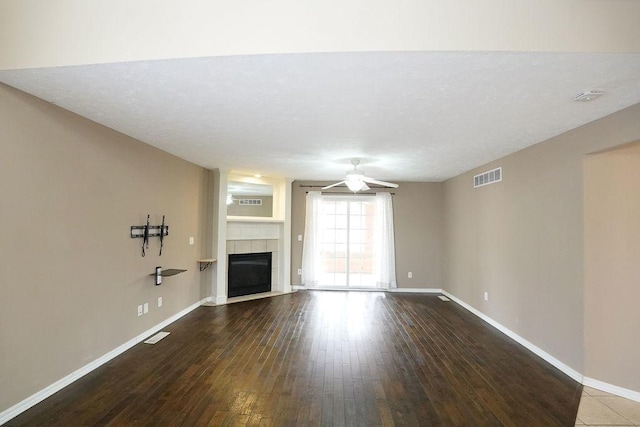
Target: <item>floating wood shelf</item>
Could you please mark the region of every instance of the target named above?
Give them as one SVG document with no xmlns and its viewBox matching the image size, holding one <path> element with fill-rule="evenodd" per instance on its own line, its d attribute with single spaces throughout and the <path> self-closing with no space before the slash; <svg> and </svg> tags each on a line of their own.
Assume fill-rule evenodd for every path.
<svg viewBox="0 0 640 427">
<path fill-rule="evenodd" d="M 160 276 L 165 277 L 173 276 L 174 275 L 187 271 L 186 269 L 167 269 L 161 271 Z M 155 276 L 156 274 L 157 273 L 153 273 L 152 276 Z"/>
<path fill-rule="evenodd" d="M 159 265 L 156 269 L 155 273 L 150 274 L 151 276 L 155 276 L 156 286 L 160 285 L 162 282 L 162 277 L 167 277 L 176 275 L 184 272 L 188 270 L 184 269 L 169 269 L 163 270 Z"/>
<path fill-rule="evenodd" d="M 215 262 L 217 262 L 217 259 L 216 259 L 210 258 L 212 259 L 201 259 L 196 261 L 200 264 L 200 271 L 204 271 L 205 270 Z"/>
</svg>

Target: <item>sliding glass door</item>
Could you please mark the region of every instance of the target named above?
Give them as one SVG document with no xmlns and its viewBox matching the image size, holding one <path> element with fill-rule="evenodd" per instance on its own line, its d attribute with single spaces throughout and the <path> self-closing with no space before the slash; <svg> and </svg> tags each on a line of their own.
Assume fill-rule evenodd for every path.
<svg viewBox="0 0 640 427">
<path fill-rule="evenodd" d="M 302 261 L 302 285 L 311 288 L 363 288 L 389 289 L 397 287 L 395 276 L 395 252 L 393 226 L 393 210 L 391 194 L 384 192 L 374 195 L 342 196 L 324 195 L 318 191 L 309 191 L 306 198 L 305 231 Z"/>
<path fill-rule="evenodd" d="M 376 288 L 376 283 L 374 271 L 374 244 L 375 202 L 373 197 L 362 197 L 337 196 L 335 197 L 323 197 L 320 202 L 319 229 L 320 251 L 317 265 L 319 270 L 320 285 L 324 287 L 349 288 Z"/>
</svg>

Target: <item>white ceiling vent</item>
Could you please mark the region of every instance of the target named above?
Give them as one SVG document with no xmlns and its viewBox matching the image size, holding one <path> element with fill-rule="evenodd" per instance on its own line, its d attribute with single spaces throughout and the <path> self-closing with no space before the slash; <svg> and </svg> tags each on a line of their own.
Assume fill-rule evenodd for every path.
<svg viewBox="0 0 640 427">
<path fill-rule="evenodd" d="M 498 182 L 502 180 L 502 168 L 500 167 L 474 176 L 474 188 L 479 187 Z"/>
<path fill-rule="evenodd" d="M 262 199 L 238 199 L 238 204 L 241 205 L 261 206 L 262 204 Z"/>
<path fill-rule="evenodd" d="M 599 90 L 589 90 L 579 94 L 574 97 L 574 101 L 577 102 L 587 102 L 591 101 L 600 97 L 604 94 L 604 92 Z"/>
</svg>

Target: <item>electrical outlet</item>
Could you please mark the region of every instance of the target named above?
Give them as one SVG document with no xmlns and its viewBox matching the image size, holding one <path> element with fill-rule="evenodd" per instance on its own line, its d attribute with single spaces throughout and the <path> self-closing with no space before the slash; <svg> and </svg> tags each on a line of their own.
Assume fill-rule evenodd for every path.
<svg viewBox="0 0 640 427">
<path fill-rule="evenodd" d="M 158 297 L 157 301 L 157 305 L 158 307 L 162 307 L 163 303 L 163 301 L 162 297 Z"/>
<path fill-rule="evenodd" d="M 484 300 L 487 301 L 488 301 L 489 297 L 489 296 L 488 292 L 484 292 Z"/>
<path fill-rule="evenodd" d="M 297 235 L 297 241 L 301 242 L 302 240 L 302 235 Z"/>
<path fill-rule="evenodd" d="M 413 276 L 412 272 L 408 272 L 408 277 L 410 280 Z"/>
<path fill-rule="evenodd" d="M 298 269 L 297 272 L 298 275 L 301 275 L 302 273 L 302 269 Z"/>
<path fill-rule="evenodd" d="M 148 303 L 144 303 L 143 312 L 145 314 L 147 314 L 149 310 L 149 305 Z"/>
<path fill-rule="evenodd" d="M 141 305 L 138 306 L 137 315 L 140 316 L 143 314 L 143 306 Z"/>
</svg>

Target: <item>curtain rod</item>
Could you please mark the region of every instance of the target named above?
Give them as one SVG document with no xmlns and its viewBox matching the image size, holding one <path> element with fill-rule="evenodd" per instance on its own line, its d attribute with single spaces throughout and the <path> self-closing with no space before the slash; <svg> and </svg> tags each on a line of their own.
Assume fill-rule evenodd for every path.
<svg viewBox="0 0 640 427">
<path fill-rule="evenodd" d="M 301 188 L 323 188 L 327 186 L 325 185 L 304 185 L 302 184 L 298 186 Z M 387 189 L 390 187 L 380 186 L 368 186 L 372 189 Z M 346 188 L 344 187 L 339 187 L 342 188 Z"/>
<path fill-rule="evenodd" d="M 347 192 L 321 192 L 322 195 L 327 195 L 348 196 L 369 195 L 375 195 L 379 193 L 385 193 L 383 192 L 359 192 L 355 193 Z M 397 193 L 391 192 L 386 192 L 391 195 L 395 195 Z M 309 193 L 309 190 L 304 193 Z"/>
</svg>

